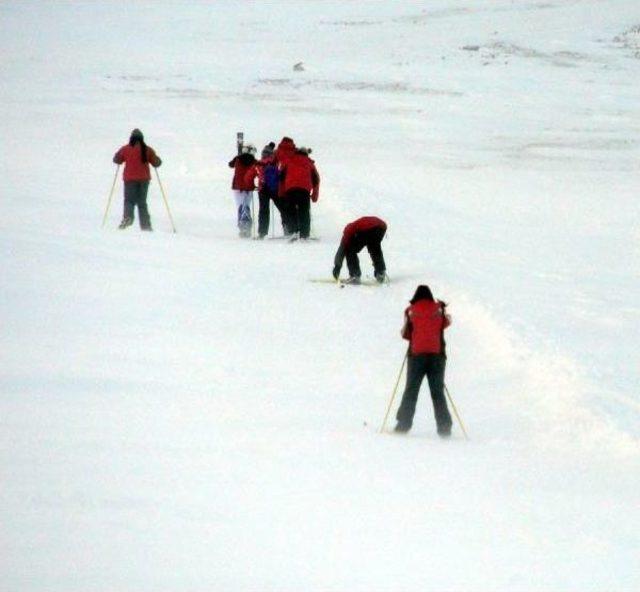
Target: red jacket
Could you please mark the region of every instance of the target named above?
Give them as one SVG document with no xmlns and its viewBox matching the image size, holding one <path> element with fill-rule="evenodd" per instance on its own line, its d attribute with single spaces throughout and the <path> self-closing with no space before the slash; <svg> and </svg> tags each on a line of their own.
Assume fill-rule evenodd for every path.
<svg viewBox="0 0 640 592">
<path fill-rule="evenodd" d="M 451 318 L 445 311 L 444 305 L 441 301 L 419 300 L 405 310 L 405 321 L 402 331 L 402 337 L 410 341 L 410 350 L 412 355 L 444 353 L 445 345 L 443 335 L 444 329 L 451 324 Z"/>
<path fill-rule="evenodd" d="M 147 146 L 147 162 L 142 162 L 141 146 L 138 142 L 132 146 L 128 144 L 121 147 L 113 157 L 113 161 L 118 164 L 124 163 L 123 179 L 125 182 L 134 181 L 149 181 L 151 178 L 149 163 L 155 167 L 160 166 L 161 161 L 152 148 Z"/>
<path fill-rule="evenodd" d="M 275 161 L 275 156 L 268 156 L 270 157 L 263 158 L 256 162 L 250 167 L 245 175 L 245 184 L 254 184 L 256 176 L 258 179 L 258 190 L 262 191 L 264 183 L 264 170 L 265 166 Z"/>
<path fill-rule="evenodd" d="M 367 217 L 362 217 L 346 225 L 343 232 L 341 243 L 344 247 L 346 249 L 356 233 L 365 231 L 377 228 L 381 228 L 386 230 L 387 226 L 386 222 L 379 218 L 374 216 L 365 216 Z"/>
<path fill-rule="evenodd" d="M 295 143 L 291 138 L 283 137 L 275 151 L 275 158 L 280 172 L 288 162 L 295 152 Z M 278 197 L 282 197 L 285 193 L 284 184 L 280 183 L 278 191 Z"/>
<path fill-rule="evenodd" d="M 275 151 L 275 157 L 277 162 L 280 167 L 284 166 L 288 161 L 295 151 L 295 145 L 292 139 L 285 137 L 281 140 Z"/>
<path fill-rule="evenodd" d="M 315 203 L 319 196 L 319 189 L 320 177 L 313 161 L 307 154 L 300 152 L 295 152 L 283 167 L 281 173 L 282 185 L 284 193 L 294 189 L 302 189 L 311 193 L 311 198 Z"/>
<path fill-rule="evenodd" d="M 234 174 L 232 182 L 232 189 L 242 191 L 253 191 L 255 188 L 253 177 L 249 177 L 248 173 L 250 170 L 257 162 L 254 156 L 249 154 L 241 154 L 243 155 L 236 156 L 228 163 L 230 168 L 234 168 Z"/>
</svg>

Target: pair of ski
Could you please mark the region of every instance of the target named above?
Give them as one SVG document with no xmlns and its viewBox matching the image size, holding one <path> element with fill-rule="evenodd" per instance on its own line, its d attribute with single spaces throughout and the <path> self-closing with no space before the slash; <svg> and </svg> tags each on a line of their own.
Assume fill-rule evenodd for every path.
<svg viewBox="0 0 640 592">
<path fill-rule="evenodd" d="M 277 236 L 269 237 L 269 240 L 284 240 L 290 243 L 296 242 L 300 240 L 309 240 L 318 241 L 319 237 L 314 236 L 310 236 L 305 239 L 300 239 L 300 237 L 296 235 L 290 236 Z"/>
<path fill-rule="evenodd" d="M 313 283 L 320 283 L 333 284 L 337 285 L 341 288 L 348 286 L 384 286 L 390 283 L 389 277 L 383 282 L 379 282 L 374 279 L 362 279 L 358 282 L 354 281 L 350 278 L 344 279 L 314 278 L 309 280 Z"/>
</svg>

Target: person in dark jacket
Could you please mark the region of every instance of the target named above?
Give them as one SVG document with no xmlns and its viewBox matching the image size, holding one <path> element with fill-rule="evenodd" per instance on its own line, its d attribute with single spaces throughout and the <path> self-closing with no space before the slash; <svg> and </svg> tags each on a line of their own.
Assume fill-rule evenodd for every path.
<svg viewBox="0 0 640 592">
<path fill-rule="evenodd" d="M 253 192 L 255 187 L 253 178 L 248 178 L 248 172 L 257 162 L 255 158 L 256 148 L 251 144 L 243 144 L 240 149 L 241 153 L 230 160 L 228 166 L 234 169 L 234 174 L 232 182 L 232 188 L 237 210 L 237 225 L 239 229 L 240 237 L 247 238 L 251 237 L 252 222 L 251 207 L 253 199 Z"/>
<path fill-rule="evenodd" d="M 120 229 L 124 229 L 133 224 L 135 207 L 138 207 L 140 229 L 148 231 L 152 230 L 150 217 L 147 204 L 147 196 L 149 184 L 151 177 L 149 165 L 158 167 L 163 163 L 153 149 L 145 144 L 142 132 L 136 128 L 131 132 L 129 143 L 121 147 L 113 157 L 113 162 L 119 165 L 124 163 L 123 179 L 124 183 L 124 207 L 123 218 L 119 226 Z"/>
<path fill-rule="evenodd" d="M 407 375 L 406 387 L 396 416 L 397 422 L 394 432 L 405 433 L 411 429 L 415 412 L 418 395 L 423 378 L 427 377 L 434 409 L 438 434 L 442 437 L 450 437 L 452 422 L 444 392 L 444 379 L 446 359 L 444 331 L 451 323 L 451 318 L 446 312 L 446 303 L 435 300 L 429 287 L 421 284 L 410 301 L 410 305 L 405 311 L 405 319 L 401 334 L 403 338 L 409 340 Z"/>
<path fill-rule="evenodd" d="M 258 225 L 258 238 L 263 239 L 268 233 L 270 222 L 270 203 L 272 200 L 281 215 L 282 223 L 284 230 L 284 220 L 282 200 L 278 195 L 279 179 L 279 173 L 277 164 L 274 153 L 275 149 L 275 143 L 271 142 L 264 146 L 261 155 L 261 159 L 254 164 L 249 170 L 245 179 L 249 184 L 253 184 L 257 176 L 258 180 L 258 196 L 259 202 Z"/>
<path fill-rule="evenodd" d="M 311 152 L 310 148 L 301 147 L 296 149 L 281 168 L 280 177 L 281 188 L 284 193 L 285 229 L 285 234 L 292 234 L 299 232 L 300 239 L 305 240 L 309 238 L 310 230 L 310 202 L 318 202 L 320 178 L 314 162 L 309 156 Z"/>
<path fill-rule="evenodd" d="M 376 216 L 366 216 L 358 219 L 346 225 L 344 229 L 342 238 L 334 259 L 333 277 L 338 280 L 343 262 L 346 257 L 350 283 L 360 283 L 361 272 L 358 254 L 366 245 L 373 263 L 375 279 L 380 283 L 386 282 L 386 265 L 381 247 L 381 243 L 385 235 L 387 228 L 386 222 Z"/>
</svg>

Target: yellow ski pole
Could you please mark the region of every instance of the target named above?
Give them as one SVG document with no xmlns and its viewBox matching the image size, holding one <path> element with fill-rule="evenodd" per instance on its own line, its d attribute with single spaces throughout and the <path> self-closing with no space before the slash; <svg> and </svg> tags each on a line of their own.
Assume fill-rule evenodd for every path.
<svg viewBox="0 0 640 592">
<path fill-rule="evenodd" d="M 116 183 L 120 165 L 118 164 L 115 172 L 114 177 L 113 183 L 109 194 L 107 204 L 103 218 L 101 227 L 103 228 L 105 224 L 107 217 Z"/>
<path fill-rule="evenodd" d="M 161 192 L 167 211 L 170 221 L 172 227 L 173 233 L 176 233 L 176 229 L 173 220 L 169 207 L 165 192 L 161 182 L 157 168 L 154 167 L 155 172 Z"/>
<path fill-rule="evenodd" d="M 392 394 L 391 398 L 389 402 L 383 422 L 379 430 L 379 433 L 383 433 L 385 429 L 387 420 L 394 401 L 400 380 L 406 363 L 408 358 L 409 352 L 409 348 L 408 348 L 403 359 L 401 367 Z"/>
<path fill-rule="evenodd" d="M 459 415 L 456 407 L 445 383 L 444 388 L 445 392 L 460 426 L 466 440 L 469 440 L 469 438 L 462 421 Z"/>
</svg>

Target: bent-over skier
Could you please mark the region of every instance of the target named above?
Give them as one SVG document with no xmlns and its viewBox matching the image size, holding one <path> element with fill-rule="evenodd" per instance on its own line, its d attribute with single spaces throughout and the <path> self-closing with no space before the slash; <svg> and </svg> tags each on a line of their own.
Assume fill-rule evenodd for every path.
<svg viewBox="0 0 640 592">
<path fill-rule="evenodd" d="M 371 257 L 374 269 L 374 274 L 377 281 L 381 283 L 387 279 L 386 272 L 386 266 L 381 246 L 381 242 L 385 235 L 387 228 L 386 222 L 376 216 L 366 216 L 353 221 L 345 226 L 340 244 L 334 258 L 333 277 L 338 280 L 343 262 L 346 257 L 350 283 L 360 283 L 361 271 L 358 253 L 366 246 Z"/>
</svg>

